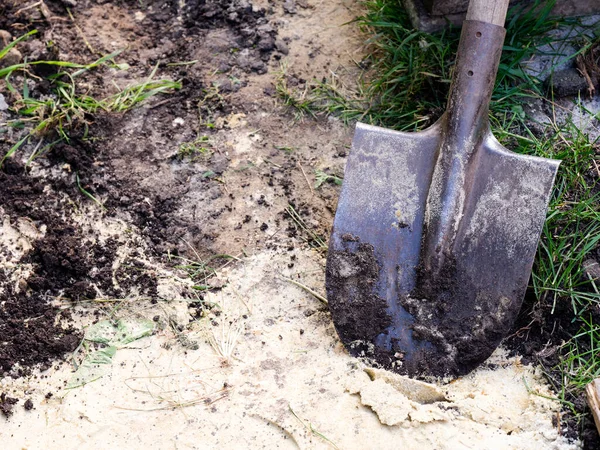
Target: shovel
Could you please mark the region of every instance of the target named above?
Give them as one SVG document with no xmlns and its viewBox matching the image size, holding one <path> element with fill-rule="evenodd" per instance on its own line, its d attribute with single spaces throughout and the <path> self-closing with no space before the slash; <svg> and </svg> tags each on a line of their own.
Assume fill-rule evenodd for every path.
<svg viewBox="0 0 600 450">
<path fill-rule="evenodd" d="M 329 247 L 326 271 L 326 288 L 332 317 L 339 336 L 351 354 L 367 358 L 385 368 L 414 377 L 441 376 L 457 377 L 469 372 L 489 357 L 513 324 L 522 304 L 559 161 L 511 153 L 493 137 L 488 120 L 488 109 L 505 36 L 504 23 L 509 0 L 471 0 L 463 27 L 446 111 L 436 123 L 422 132 L 404 133 L 358 123 L 346 167 Z"/>
</svg>

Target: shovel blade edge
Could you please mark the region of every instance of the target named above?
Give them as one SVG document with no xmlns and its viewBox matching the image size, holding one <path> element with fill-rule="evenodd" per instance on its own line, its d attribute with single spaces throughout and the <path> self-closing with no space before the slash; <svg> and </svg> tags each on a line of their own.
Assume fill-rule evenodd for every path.
<svg viewBox="0 0 600 450">
<path fill-rule="evenodd" d="M 490 133 L 483 141 L 470 170 L 463 211 L 447 267 L 433 277 L 420 265 L 427 198 L 438 151 L 443 135 L 443 120 L 424 131 L 416 133 L 402 133 L 358 123 L 347 164 L 329 247 L 326 272 L 326 289 L 333 320 L 340 338 L 354 356 L 366 356 L 392 371 L 413 376 L 455 376 L 468 373 L 490 355 L 511 327 L 518 313 L 527 284 L 558 165 L 557 161 L 514 154 L 502 147 Z"/>
</svg>

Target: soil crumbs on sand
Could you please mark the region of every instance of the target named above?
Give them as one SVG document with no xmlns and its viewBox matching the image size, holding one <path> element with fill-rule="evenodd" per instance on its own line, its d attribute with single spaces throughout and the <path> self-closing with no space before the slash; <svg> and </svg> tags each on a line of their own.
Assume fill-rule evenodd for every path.
<svg viewBox="0 0 600 450">
<path fill-rule="evenodd" d="M 30 163 L 26 160 L 31 153 L 60 137 L 51 131 L 32 137 L 0 168 L 0 343 L 0 373 L 14 377 L 29 375 L 33 366 L 47 369 L 54 361 L 72 353 L 82 341 L 81 320 L 85 325 L 110 316 L 112 309 L 126 298 L 154 305 L 173 295 L 189 303 L 190 316 L 203 315 L 203 291 L 190 287 L 208 277 L 193 279 L 174 294 L 159 293 L 165 270 L 184 278 L 190 273 L 177 267 L 190 265 L 210 275 L 212 268 L 231 260 L 231 256 L 267 248 L 293 248 L 306 238 L 303 228 L 286 213 L 291 207 L 301 222 L 323 236 L 328 234 L 337 188 L 325 184 L 316 197 L 307 177 L 318 167 L 342 169 L 350 132 L 336 121 L 293 123 L 276 101 L 274 83 L 281 59 L 294 49 L 294 83 L 305 83 L 308 76 L 322 77 L 341 60 L 297 33 L 311 32 L 310 5 L 300 1 L 293 11 L 278 4 L 241 0 L 124 2 L 47 0 L 28 7 L 15 0 L 0 5 L 0 28 L 16 38 L 34 29 L 39 32 L 16 46 L 21 61 L 53 60 L 86 64 L 118 49 L 117 66 L 104 65 L 80 77 L 81 94 L 90 92 L 101 98 L 147 78 L 155 67 L 160 77 L 182 82 L 179 90 L 154 98 L 126 113 L 99 112 L 70 130 L 68 140 L 63 139 Z M 43 99 L 54 94 L 46 76 L 57 72 L 53 66 L 39 65 L 31 76 L 13 75 L 13 85 L 27 84 L 30 97 Z M 20 118 L 14 110 L 1 110 L 0 117 L 4 133 L 0 137 L 3 155 L 31 129 L 26 122 L 17 128 L 3 126 Z M 20 93 L 2 91 L 9 106 L 18 101 Z M 12 398 L 2 396 L 3 414 L 10 415 Z M 351 17 L 347 8 L 338 5 L 340 24 Z M 290 29 L 289 18 L 295 15 L 305 29 Z M 316 146 L 324 135 L 327 143 Z"/>
</svg>

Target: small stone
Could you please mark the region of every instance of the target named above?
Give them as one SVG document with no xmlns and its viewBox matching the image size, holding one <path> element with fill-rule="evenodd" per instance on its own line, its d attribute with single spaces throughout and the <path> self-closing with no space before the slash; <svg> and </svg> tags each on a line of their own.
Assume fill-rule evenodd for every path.
<svg viewBox="0 0 600 450">
<path fill-rule="evenodd" d="M 25 292 L 28 290 L 28 286 L 27 282 L 24 278 L 20 278 L 17 283 L 18 291 L 21 292 Z"/>
<path fill-rule="evenodd" d="M 11 398 L 4 392 L 0 394 L 0 412 L 8 419 L 13 413 L 13 406 L 19 401 L 15 398 Z"/>
<path fill-rule="evenodd" d="M 44 55 L 47 54 L 47 48 L 41 40 L 32 40 L 25 43 L 27 49 L 26 53 L 29 61 L 35 61 L 39 60 L 44 59 Z"/>
<path fill-rule="evenodd" d="M 271 85 L 264 88 L 263 91 L 264 94 L 270 97 L 274 97 L 276 94 L 276 87 L 272 85 Z"/>
<path fill-rule="evenodd" d="M 288 55 L 289 51 L 289 49 L 286 43 L 281 39 L 276 39 L 275 42 L 275 47 L 278 51 L 284 55 Z"/>
<path fill-rule="evenodd" d="M 206 281 L 206 285 L 214 289 L 220 289 L 224 287 L 227 283 L 227 279 L 219 277 L 220 276 L 215 276 L 210 278 Z"/>
<path fill-rule="evenodd" d="M 260 74 L 266 73 L 266 65 L 261 61 L 254 61 L 253 63 L 252 61 L 251 68 L 254 72 L 255 71 Z"/>
<path fill-rule="evenodd" d="M 33 409 L 34 405 L 31 399 L 27 399 L 24 404 L 24 406 L 25 410 L 29 411 Z"/>
<path fill-rule="evenodd" d="M 579 72 L 577 69 L 572 68 L 568 69 L 562 70 L 556 72 L 547 80 L 548 88 L 552 90 L 555 96 L 560 98 L 579 94 L 581 91 L 586 92 L 588 88 L 588 85 L 585 79 Z"/>
<path fill-rule="evenodd" d="M 219 87 L 219 92 L 226 93 L 235 92 L 236 88 L 230 79 L 224 77 L 217 80 L 216 80 L 215 84 Z"/>
<path fill-rule="evenodd" d="M 0 111 L 4 111 L 8 109 L 9 107 L 9 106 L 6 102 L 4 97 L 1 93 L 0 96 Z"/>
<path fill-rule="evenodd" d="M 13 48 L 0 60 L 0 67 L 3 67 L 1 68 L 7 67 L 18 64 L 22 61 L 22 55 L 17 49 Z"/>
<path fill-rule="evenodd" d="M 220 62 L 218 67 L 218 71 L 222 73 L 228 72 L 231 68 L 231 65 L 227 62 L 223 61 L 221 62 Z"/>
<path fill-rule="evenodd" d="M 283 7 L 284 11 L 289 14 L 296 14 L 296 1 L 294 0 L 285 0 Z"/>
<path fill-rule="evenodd" d="M 600 264 L 596 260 L 592 259 L 586 259 L 583 263 L 582 267 L 585 274 L 590 281 L 595 281 L 600 280 Z"/>
<path fill-rule="evenodd" d="M 271 34 L 275 32 L 276 30 L 271 24 L 267 23 L 256 27 L 256 32 L 260 35 L 258 36 L 263 36 L 267 34 Z"/>
<path fill-rule="evenodd" d="M 8 31 L 4 30 L 0 30 L 0 39 L 2 42 L 2 46 L 4 47 L 8 45 L 12 40 L 12 36 L 11 35 Z"/>
<path fill-rule="evenodd" d="M 275 41 L 272 36 L 268 35 L 261 37 L 258 43 L 258 46 L 259 50 L 264 52 L 273 50 L 275 47 Z"/>
</svg>

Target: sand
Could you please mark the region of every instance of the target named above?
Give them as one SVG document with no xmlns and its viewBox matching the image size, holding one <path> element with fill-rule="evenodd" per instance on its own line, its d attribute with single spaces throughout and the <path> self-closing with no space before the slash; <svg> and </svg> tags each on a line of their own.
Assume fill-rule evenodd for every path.
<svg viewBox="0 0 600 450">
<path fill-rule="evenodd" d="M 62 389 L 72 376 L 72 367 L 66 363 L 28 378 L 1 380 L 1 390 L 20 400 L 11 419 L 1 418 L 0 438 L 4 448 L 51 449 L 67 448 L 174 449 L 300 448 L 379 449 L 578 449 L 579 445 L 560 438 L 552 420 L 559 414 L 559 403 L 543 397 L 554 397 L 537 368 L 523 365 L 500 348 L 485 365 L 466 377 L 447 384 L 430 385 L 371 368 L 348 354 L 338 339 L 325 305 L 302 289 L 280 277 L 288 276 L 318 291 L 323 287 L 323 256 L 311 250 L 295 250 L 294 268 L 288 269 L 291 253 L 262 252 L 220 272 L 219 279 L 227 284 L 221 292 L 208 294 L 205 301 L 219 305 L 208 316 L 196 320 L 183 337 L 170 326 L 118 349 L 104 377 L 76 389 Z M 143 308 L 127 305 L 119 314 L 127 319 L 160 315 L 159 325 L 168 317 L 189 320 L 187 304 L 177 300 Z M 27 412 L 23 407 L 23 400 L 32 399 L 35 408 Z"/>
</svg>

